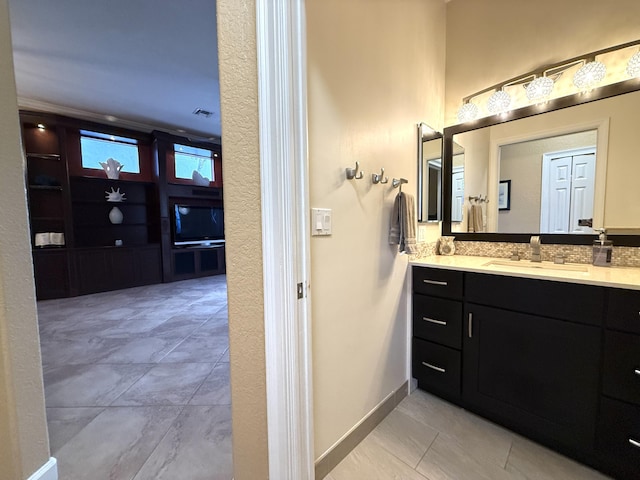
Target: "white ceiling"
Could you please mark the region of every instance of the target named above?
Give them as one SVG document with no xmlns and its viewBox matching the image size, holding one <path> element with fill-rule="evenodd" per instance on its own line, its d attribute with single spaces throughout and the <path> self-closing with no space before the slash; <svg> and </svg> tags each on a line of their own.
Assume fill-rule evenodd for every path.
<svg viewBox="0 0 640 480">
<path fill-rule="evenodd" d="M 9 0 L 17 87 L 20 107 L 44 110 L 105 122 L 108 116 L 116 117 L 115 124 L 148 130 L 155 128 L 187 136 L 206 138 L 221 136 L 215 0 Z M 214 113 L 211 117 L 196 116 L 192 113 L 197 107 Z"/>
</svg>

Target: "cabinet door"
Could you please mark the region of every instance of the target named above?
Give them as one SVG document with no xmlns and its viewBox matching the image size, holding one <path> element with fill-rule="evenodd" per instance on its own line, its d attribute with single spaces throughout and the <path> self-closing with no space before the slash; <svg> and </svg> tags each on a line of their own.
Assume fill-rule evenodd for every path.
<svg viewBox="0 0 640 480">
<path fill-rule="evenodd" d="M 467 304 L 465 311 L 465 326 L 463 344 L 463 400 L 491 418 L 525 434 L 548 444 L 589 451 L 594 443 L 600 358 L 601 330 L 595 327 L 471 304 Z"/>
</svg>

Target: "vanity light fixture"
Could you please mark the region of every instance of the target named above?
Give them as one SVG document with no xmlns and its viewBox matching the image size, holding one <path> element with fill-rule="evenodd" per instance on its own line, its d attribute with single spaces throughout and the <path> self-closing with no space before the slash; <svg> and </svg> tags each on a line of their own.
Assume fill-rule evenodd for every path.
<svg viewBox="0 0 640 480">
<path fill-rule="evenodd" d="M 552 78 L 545 76 L 540 76 L 535 79 L 525 87 L 527 99 L 534 103 L 542 103 L 546 101 L 552 93 L 555 83 Z"/>
<path fill-rule="evenodd" d="M 508 110 L 511 103 L 511 96 L 502 89 L 493 93 L 488 100 L 487 105 L 487 109 L 490 113 L 494 114 L 498 114 L 506 112 Z"/>
<path fill-rule="evenodd" d="M 462 123 L 474 120 L 482 114 L 476 98 L 492 92 L 485 107 L 487 112 L 491 114 L 498 114 L 506 112 L 509 108 L 518 108 L 526 105 L 518 105 L 512 106 L 512 96 L 504 89 L 520 85 L 526 89 L 526 97 L 530 104 L 540 104 L 545 102 L 549 99 L 560 76 L 567 70 L 578 68 L 573 77 L 573 85 L 581 92 L 587 92 L 599 86 L 606 78 L 607 84 L 613 83 L 625 80 L 624 75 L 614 70 L 613 74 L 607 75 L 607 67 L 604 62 L 607 54 L 640 45 L 640 39 L 631 42 L 600 50 L 554 64 L 545 66 L 528 73 L 479 91 L 462 99 L 463 104 L 457 113 L 458 122 Z M 626 72 L 630 77 L 640 77 L 640 52 L 636 52 L 628 61 Z M 560 93 L 560 96 L 576 93 L 568 91 Z"/>
<path fill-rule="evenodd" d="M 633 78 L 634 77 L 640 77 L 640 52 L 636 52 L 630 59 L 628 63 L 626 71 L 629 76 Z"/>
<path fill-rule="evenodd" d="M 583 92 L 589 91 L 598 86 L 606 76 L 606 66 L 601 62 L 591 59 L 591 61 L 587 61 L 575 74 L 573 78 L 573 84 Z"/>
<path fill-rule="evenodd" d="M 460 123 L 463 123 L 474 120 L 479 117 L 479 109 L 477 105 L 473 103 L 469 102 L 465 102 L 459 110 L 458 109 L 457 117 Z"/>
</svg>

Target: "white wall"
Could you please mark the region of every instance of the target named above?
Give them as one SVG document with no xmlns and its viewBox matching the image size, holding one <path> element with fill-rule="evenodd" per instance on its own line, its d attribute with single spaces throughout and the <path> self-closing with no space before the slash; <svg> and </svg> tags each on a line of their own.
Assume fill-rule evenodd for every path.
<svg viewBox="0 0 640 480">
<path fill-rule="evenodd" d="M 387 240 L 391 205 L 397 192 L 389 185 L 371 185 L 371 174 L 385 167 L 387 176 L 408 178 L 405 191 L 415 194 L 417 175 L 417 141 L 416 124 L 421 121 L 439 129 L 442 125 L 444 84 L 444 44 L 445 6 L 443 0 L 349 0 L 308 0 L 307 5 L 310 181 L 311 206 L 333 209 L 333 236 L 313 237 L 311 242 L 315 444 L 316 458 L 324 453 L 393 390 L 401 386 L 408 377 L 406 369 L 408 332 L 407 257 L 399 255 Z M 345 180 L 345 168 L 354 166 L 357 159 L 366 173 L 364 180 L 350 181 Z M 429 232 L 434 237 L 440 234 L 437 224 Z"/>
<path fill-rule="evenodd" d="M 30 235 L 27 223 L 27 211 L 24 175 L 24 163 L 20 135 L 12 56 L 7 0 L 0 0 L 0 107 L 0 163 L 2 170 L 0 177 L 0 193 L 2 200 L 0 223 L 0 478 L 14 480 L 27 478 L 49 460 L 49 450 L 44 403 L 44 396 L 32 265 L 31 260 Z"/>
</svg>

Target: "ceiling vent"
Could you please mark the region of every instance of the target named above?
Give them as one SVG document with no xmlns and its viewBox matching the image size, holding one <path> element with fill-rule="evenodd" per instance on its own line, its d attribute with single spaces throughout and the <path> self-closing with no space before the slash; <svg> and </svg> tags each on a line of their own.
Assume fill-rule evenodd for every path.
<svg viewBox="0 0 640 480">
<path fill-rule="evenodd" d="M 193 114 L 206 117 L 207 118 L 211 117 L 213 114 L 213 112 L 200 108 L 196 108 L 193 112 Z"/>
</svg>

